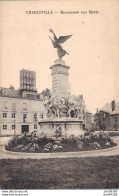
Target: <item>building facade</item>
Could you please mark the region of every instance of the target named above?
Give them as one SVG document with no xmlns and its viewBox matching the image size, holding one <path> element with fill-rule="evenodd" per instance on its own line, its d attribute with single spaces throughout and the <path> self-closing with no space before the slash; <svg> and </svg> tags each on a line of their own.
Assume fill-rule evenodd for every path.
<svg viewBox="0 0 119 196">
<path fill-rule="evenodd" d="M 15 135 L 13 134 L 19 135 L 25 132 L 29 133 L 37 129 L 38 129 L 38 121 L 40 121 L 40 119 L 43 119 L 45 114 L 45 109 L 41 100 L 25 99 L 26 98 L 14 97 L 0 96 L 0 134 L 3 135 Z"/>
<path fill-rule="evenodd" d="M 15 90 L 13 86 L 11 84 L 10 88 L 0 88 L 0 134 L 3 135 L 15 135 L 13 134 L 19 135 L 25 132 L 29 133 L 37 129 L 38 131 L 38 122 L 45 117 L 46 110 L 40 97 L 40 94 L 37 93 L 36 86 L 36 76 L 35 72 L 34 72 L 24 69 L 20 71 L 20 88 L 19 90 Z"/>
<path fill-rule="evenodd" d="M 112 102 L 105 105 L 101 110 L 97 111 L 97 112 L 94 116 L 94 129 L 97 130 L 106 130 L 115 131 L 119 130 L 119 102 L 115 102 L 114 99 Z"/>
<path fill-rule="evenodd" d="M 112 112 L 106 119 L 107 123 L 106 129 L 109 130 L 119 131 L 119 110 L 118 112 L 114 111 L 116 112 Z"/>
<path fill-rule="evenodd" d="M 78 119 L 80 120 L 78 121 L 80 121 L 83 128 L 85 128 L 86 113 L 86 106 L 85 102 L 83 98 L 83 95 L 76 96 L 74 95 L 70 95 L 68 99 L 68 100 L 70 104 L 71 102 L 72 106 L 70 113 L 72 114 L 69 116 L 73 118 L 74 117 Z M 74 116 L 73 115 L 73 111 L 75 111 Z"/>
<path fill-rule="evenodd" d="M 107 118 L 109 115 L 109 113 L 102 110 L 98 111 L 94 116 L 94 130 L 106 130 L 107 128 L 108 123 Z"/>
</svg>

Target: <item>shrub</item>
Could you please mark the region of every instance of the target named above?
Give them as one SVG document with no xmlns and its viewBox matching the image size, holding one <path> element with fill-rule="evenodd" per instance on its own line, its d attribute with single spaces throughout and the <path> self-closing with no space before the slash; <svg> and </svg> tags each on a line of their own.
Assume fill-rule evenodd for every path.
<svg viewBox="0 0 119 196">
<path fill-rule="evenodd" d="M 93 143 L 91 143 L 90 146 L 91 146 L 95 149 L 98 150 L 96 149 L 101 149 L 101 147 L 99 143 L 95 142 Z"/>
<path fill-rule="evenodd" d="M 52 143 L 54 143 L 55 139 L 46 137 L 39 137 L 37 141 L 38 145 L 45 145 L 51 142 Z"/>
<path fill-rule="evenodd" d="M 98 149 L 111 147 L 115 145 L 116 145 L 112 140 L 109 135 L 109 134 L 102 132 L 97 133 L 88 131 L 88 132 L 83 135 L 78 136 L 70 135 L 72 136 L 52 137 L 47 137 L 45 136 L 41 137 L 37 137 L 36 134 L 27 135 L 17 136 L 13 137 L 6 146 L 5 148 L 8 150 L 16 151 L 39 152 L 48 152 L 67 151 L 86 150 Z"/>
</svg>

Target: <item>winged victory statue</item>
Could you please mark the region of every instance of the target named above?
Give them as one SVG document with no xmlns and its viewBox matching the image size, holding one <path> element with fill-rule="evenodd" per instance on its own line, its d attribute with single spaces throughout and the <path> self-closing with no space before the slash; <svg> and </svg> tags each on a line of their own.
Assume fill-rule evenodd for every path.
<svg viewBox="0 0 119 196">
<path fill-rule="evenodd" d="M 59 59 L 63 59 L 62 58 L 66 53 L 68 56 L 68 52 L 67 52 L 62 48 L 61 44 L 63 43 L 71 37 L 73 35 L 64 36 L 60 36 L 58 39 L 52 29 L 49 29 L 50 32 L 53 33 L 54 36 L 54 40 L 49 36 L 52 42 L 54 48 L 57 48 L 57 52 Z"/>
</svg>

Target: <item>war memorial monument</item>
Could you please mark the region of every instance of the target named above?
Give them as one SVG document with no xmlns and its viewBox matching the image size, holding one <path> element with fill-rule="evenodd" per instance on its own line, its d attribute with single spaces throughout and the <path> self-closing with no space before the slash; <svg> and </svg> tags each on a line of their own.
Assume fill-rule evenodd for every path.
<svg viewBox="0 0 119 196">
<path fill-rule="evenodd" d="M 67 54 L 68 56 L 68 53 L 62 48 L 61 44 L 67 40 L 73 35 L 64 36 L 60 36 L 59 39 L 56 36 L 52 29 L 48 30 L 54 35 L 54 41 L 50 36 L 51 42 L 52 40 L 53 47 L 57 49 L 58 58 L 50 68 L 51 69 L 52 83 L 52 93 L 51 97 L 44 100 L 44 104 L 46 109 L 46 118 L 40 121 L 39 124 L 40 128 L 40 132 L 48 134 L 46 135 L 50 135 L 54 134 L 57 129 L 61 130 L 62 134 L 72 135 L 79 135 L 84 133 L 83 128 L 83 122 L 82 118 L 80 121 L 80 114 L 83 107 L 83 113 L 85 113 L 85 103 L 82 95 L 80 96 L 75 96 L 75 99 L 74 97 L 70 95 L 68 78 L 69 74 L 68 71 L 70 67 L 64 63 L 66 62 L 62 60 L 62 57 Z"/>
</svg>

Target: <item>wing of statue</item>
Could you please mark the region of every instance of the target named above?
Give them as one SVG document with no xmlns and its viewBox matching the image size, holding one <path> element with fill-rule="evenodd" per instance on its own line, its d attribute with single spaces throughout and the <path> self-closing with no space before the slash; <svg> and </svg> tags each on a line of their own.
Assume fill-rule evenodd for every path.
<svg viewBox="0 0 119 196">
<path fill-rule="evenodd" d="M 59 38 L 59 42 L 62 43 L 63 43 L 71 37 L 73 35 L 70 35 L 66 36 L 60 36 Z"/>
</svg>

